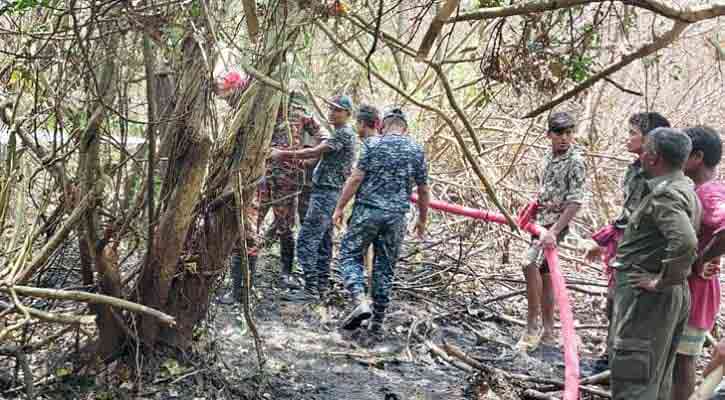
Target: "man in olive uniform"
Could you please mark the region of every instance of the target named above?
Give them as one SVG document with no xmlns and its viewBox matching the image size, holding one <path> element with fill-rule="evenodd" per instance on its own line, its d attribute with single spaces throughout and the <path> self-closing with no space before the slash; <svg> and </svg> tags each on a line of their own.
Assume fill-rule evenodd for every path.
<svg viewBox="0 0 725 400">
<path fill-rule="evenodd" d="M 417 229 L 419 236 L 423 236 L 427 219 L 429 196 L 425 155 L 422 146 L 407 135 L 407 117 L 400 108 L 395 107 L 386 112 L 383 118 L 383 135 L 367 139 L 364 143 L 358 164 L 345 184 L 333 217 L 336 224 L 341 225 L 344 207 L 355 194 L 354 207 L 346 233 L 342 240 L 339 258 L 345 280 L 345 286 L 352 298 L 351 313 L 343 320 L 342 328 L 351 330 L 358 328 L 363 320 L 373 317 L 370 328 L 373 333 L 381 333 L 386 308 L 389 304 L 395 266 L 405 233 L 406 215 L 410 205 L 410 195 L 415 184 L 419 198 L 418 207 L 419 211 Z M 363 256 L 372 243 L 375 253 L 373 275 L 373 304 L 372 311 L 364 292 Z"/>
<path fill-rule="evenodd" d="M 321 292 L 326 292 L 329 287 L 330 264 L 332 256 L 332 216 L 345 180 L 350 173 L 355 155 L 355 134 L 349 123 L 352 113 L 352 100 L 347 95 L 338 95 L 329 100 L 329 119 L 335 131 L 323 138 L 321 143 L 313 148 L 297 150 L 272 150 L 271 158 L 276 160 L 293 159 L 312 159 L 322 156 L 314 172 L 313 179 L 313 189 L 307 214 L 298 235 L 297 250 L 298 262 L 304 273 L 305 285 L 303 290 L 289 295 L 289 300 L 310 301 L 319 300 Z"/>
<path fill-rule="evenodd" d="M 693 146 L 689 137 L 679 130 L 659 127 L 646 137 L 641 161 L 643 169 L 650 178 L 647 182 L 649 192 L 631 215 L 623 236 L 618 246 L 616 258 L 612 264 L 615 274 L 614 308 L 610 336 L 610 358 L 612 395 L 614 400 L 641 400 L 670 399 L 674 364 L 678 340 L 688 319 L 690 304 L 689 290 L 686 281 L 697 252 L 697 238 L 702 212 L 692 181 L 684 175 L 682 170 Z"/>
<path fill-rule="evenodd" d="M 621 212 L 618 218 L 600 229 L 591 236 L 594 242 L 587 252 L 586 257 L 590 262 L 601 257 L 605 267 L 605 271 L 608 281 L 607 301 L 605 310 L 608 320 L 611 321 L 612 314 L 614 287 L 614 280 L 610 265 L 614 260 L 618 243 L 633 211 L 638 207 L 641 201 L 648 192 L 647 183 L 647 178 L 642 168 L 640 157 L 641 157 L 644 138 L 652 130 L 662 127 L 670 127 L 669 121 L 663 116 L 656 112 L 641 112 L 631 115 L 628 122 L 629 127 L 626 144 L 627 151 L 638 157 L 628 166 L 621 185 L 623 196 L 623 203 Z M 599 372 L 609 369 L 608 360 L 608 350 L 595 365 L 595 369 Z"/>
</svg>

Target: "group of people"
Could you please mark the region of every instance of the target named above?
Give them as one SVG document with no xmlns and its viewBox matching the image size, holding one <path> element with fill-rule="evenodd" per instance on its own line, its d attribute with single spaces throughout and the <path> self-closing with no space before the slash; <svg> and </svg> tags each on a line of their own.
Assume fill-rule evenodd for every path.
<svg viewBox="0 0 725 400">
<path fill-rule="evenodd" d="M 721 256 L 725 251 L 725 182 L 717 180 L 717 167 L 722 157 L 722 142 L 719 133 L 705 125 L 676 130 L 659 112 L 645 112 L 632 115 L 628 122 L 627 150 L 637 156 L 626 170 L 621 186 L 623 205 L 619 217 L 592 235 L 593 244 L 586 253 L 590 260 L 600 257 L 605 264 L 609 282 L 606 311 L 609 319 L 606 366 L 610 368 L 613 399 L 664 399 L 687 400 L 694 390 L 696 359 L 701 354 L 708 333 L 714 326 L 720 303 L 719 269 Z M 528 206 L 522 215 L 545 228 L 540 237 L 533 238 L 523 267 L 527 285 L 528 315 L 526 329 L 517 346 L 523 351 L 530 351 L 542 343 L 554 344 L 557 340 L 554 328 L 554 295 L 543 254 L 543 248 L 554 246 L 566 236 L 570 224 L 584 202 L 586 173 L 583 149 L 574 144 L 575 120 L 569 113 L 554 113 L 549 117 L 547 134 L 552 147 L 544 160 L 537 199 Z M 725 360 L 725 342 L 718 346 L 711 369 Z"/>
<path fill-rule="evenodd" d="M 715 322 L 720 302 L 719 271 L 720 257 L 725 251 L 725 183 L 717 180 L 717 167 L 722 157 L 722 141 L 717 131 L 705 126 L 676 129 L 658 112 L 635 113 L 628 119 L 627 150 L 635 156 L 621 181 L 622 205 L 618 218 L 593 234 L 586 258 L 603 260 L 609 283 L 606 312 L 610 323 L 604 364 L 610 368 L 613 399 L 687 399 L 694 390 L 696 361 Z M 356 198 L 340 248 L 338 260 L 352 304 L 341 325 L 344 329 L 357 329 L 366 323 L 372 334 L 380 333 L 388 304 L 396 262 L 404 235 L 413 187 L 419 196 L 416 230 L 422 236 L 426 228 L 429 199 L 427 165 L 423 148 L 408 135 L 408 116 L 398 107 L 389 107 L 382 115 L 376 107 L 362 104 L 355 113 L 351 97 L 339 94 L 327 100 L 329 131 L 325 130 L 306 110 L 306 97 L 292 90 L 286 105 L 287 115 L 278 114 L 265 179 L 259 190 L 260 224 L 270 206 L 274 211 L 274 228 L 280 241 L 280 285 L 288 289 L 286 300 L 306 303 L 322 301 L 330 287 L 333 228 L 342 225 L 347 204 Z M 533 237 L 523 266 L 527 291 L 527 326 L 516 347 L 528 352 L 543 344 L 556 344 L 558 340 L 554 328 L 554 296 L 543 248 L 555 246 L 567 236 L 570 225 L 587 198 L 585 152 L 575 142 L 576 121 L 570 113 L 558 112 L 549 115 L 547 135 L 551 146 L 542 163 L 537 198 L 522 211 L 520 222 L 532 221 L 544 229 L 538 237 Z M 232 260 L 233 291 L 223 301 L 239 301 L 242 282 L 238 252 Z M 371 299 L 367 295 L 364 260 L 369 246 L 374 248 Z M 718 346 L 711 369 L 725 360 L 725 341 Z M 301 285 L 292 276 L 295 254 L 305 279 Z M 256 246 L 247 246 L 251 267 L 256 263 Z M 301 224 L 295 244 L 293 229 L 297 213 Z M 224 97 L 223 81 L 215 91 Z"/>
<path fill-rule="evenodd" d="M 269 207 L 274 211 L 273 229 L 280 242 L 280 271 L 279 286 L 287 290 L 284 300 L 307 303 L 322 301 L 331 286 L 330 269 L 333 252 L 333 230 L 335 226 L 342 227 L 346 207 L 354 196 L 355 200 L 347 229 L 341 241 L 338 263 L 343 273 L 345 287 L 350 294 L 351 306 L 341 325 L 344 329 L 354 330 L 366 324 L 373 337 L 381 335 L 385 312 L 389 303 L 395 265 L 405 233 L 411 194 L 415 186 L 419 198 L 417 232 L 422 235 L 426 226 L 429 194 L 427 184 L 427 165 L 423 148 L 408 135 L 408 117 L 400 107 L 390 106 L 383 114 L 373 105 L 360 105 L 355 113 L 351 98 L 346 95 L 337 95 L 327 100 L 329 133 L 307 111 L 307 99 L 300 92 L 292 90 L 286 102 L 287 116 L 279 111 L 271 142 L 272 148 L 264 178 L 258 189 L 254 210 L 244 210 L 248 221 L 254 222 L 257 227 L 248 229 L 246 246 L 252 280 L 256 264 L 257 244 L 255 238 Z M 248 79 L 231 78 L 227 76 L 217 81 L 214 91 L 235 106 L 240 93 L 250 85 Z M 241 301 L 241 288 L 246 280 L 242 275 L 240 254 L 237 249 L 231 260 L 232 290 L 219 300 L 229 304 Z M 370 246 L 374 249 L 371 296 L 367 296 L 364 260 Z M 295 253 L 304 278 L 300 285 L 293 275 Z M 295 243 L 293 231 L 297 214 L 301 224 Z M 225 90 L 230 85 L 234 90 Z"/>
</svg>

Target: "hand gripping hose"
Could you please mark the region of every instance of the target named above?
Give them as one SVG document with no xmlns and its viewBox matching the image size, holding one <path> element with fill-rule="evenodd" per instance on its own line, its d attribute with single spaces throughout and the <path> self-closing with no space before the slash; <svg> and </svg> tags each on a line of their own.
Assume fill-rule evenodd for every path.
<svg viewBox="0 0 725 400">
<path fill-rule="evenodd" d="M 544 248 L 544 253 L 549 267 L 552 284 L 560 315 L 565 367 L 565 383 L 564 400 L 577 400 L 579 389 L 579 359 L 577 351 L 577 337 L 574 326 L 574 322 L 565 282 L 560 270 L 557 248 Z M 489 211 L 471 208 L 432 199 L 429 204 L 430 208 L 449 213 L 500 224 L 507 224 L 507 220 L 502 214 Z M 520 221 L 521 228 L 536 236 L 540 235 L 543 229 L 539 226 L 528 222 L 524 219 Z M 414 193 L 410 200 L 417 202 L 417 197 Z"/>
</svg>

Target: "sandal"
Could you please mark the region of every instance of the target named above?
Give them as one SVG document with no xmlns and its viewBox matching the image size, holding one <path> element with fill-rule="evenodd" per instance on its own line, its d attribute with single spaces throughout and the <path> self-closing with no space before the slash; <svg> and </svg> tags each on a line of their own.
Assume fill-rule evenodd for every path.
<svg viewBox="0 0 725 400">
<path fill-rule="evenodd" d="M 522 352 L 530 352 L 535 350 L 539 346 L 541 339 L 542 334 L 542 330 L 540 328 L 535 334 L 524 333 L 520 340 L 518 342 L 515 347 L 518 350 Z"/>
</svg>

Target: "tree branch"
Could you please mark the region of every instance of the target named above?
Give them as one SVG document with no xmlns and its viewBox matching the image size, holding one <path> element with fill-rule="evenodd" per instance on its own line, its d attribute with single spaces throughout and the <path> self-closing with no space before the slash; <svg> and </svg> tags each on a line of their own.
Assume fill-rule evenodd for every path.
<svg viewBox="0 0 725 400">
<path fill-rule="evenodd" d="M 551 109 L 565 101 L 572 98 L 581 92 L 589 88 L 600 80 L 613 74 L 634 61 L 650 55 L 674 42 L 690 23 L 678 22 L 674 24 L 673 28 L 649 44 L 644 46 L 632 53 L 625 55 L 619 60 L 609 65 L 574 88 L 556 97 L 549 102 L 527 113 L 523 118 L 531 118 Z"/>
<path fill-rule="evenodd" d="M 438 13 L 434 18 L 427 31 L 416 54 L 416 60 L 419 61 L 427 57 L 436 39 L 446 22 L 457 8 L 459 4 L 459 0 L 447 0 L 445 4 L 440 9 Z"/>
<path fill-rule="evenodd" d="M 609 2 L 611 0 L 546 0 L 548 1 L 522 3 L 501 7 L 490 7 L 461 14 L 453 18 L 449 18 L 444 22 L 451 23 L 466 21 L 499 18 L 537 13 L 585 5 Z M 682 8 L 676 8 L 656 0 L 617 0 L 626 5 L 642 8 L 676 21 L 692 23 L 725 15 L 725 4 L 704 5 Z"/>
<path fill-rule="evenodd" d="M 9 293 L 11 289 L 18 293 L 19 295 L 51 299 L 79 301 L 94 304 L 102 304 L 124 309 L 133 312 L 152 316 L 167 325 L 172 326 L 176 324 L 174 317 L 152 308 L 136 303 L 115 297 L 79 291 L 50 289 L 16 285 L 9 287 L 0 287 L 0 291 Z"/>
</svg>

